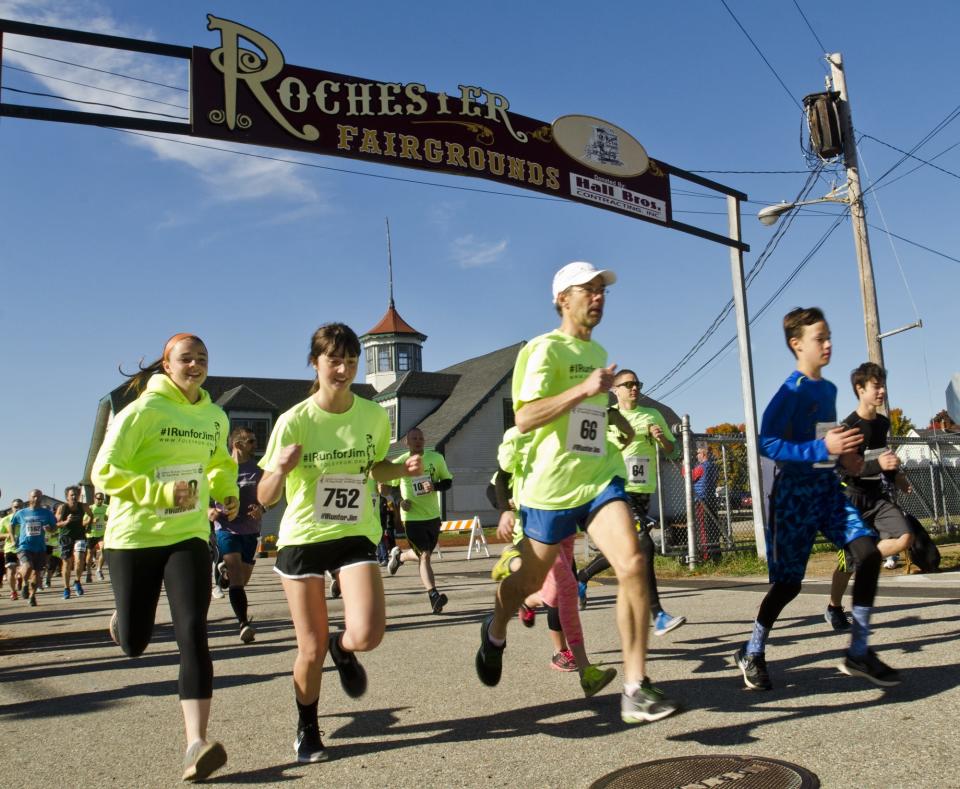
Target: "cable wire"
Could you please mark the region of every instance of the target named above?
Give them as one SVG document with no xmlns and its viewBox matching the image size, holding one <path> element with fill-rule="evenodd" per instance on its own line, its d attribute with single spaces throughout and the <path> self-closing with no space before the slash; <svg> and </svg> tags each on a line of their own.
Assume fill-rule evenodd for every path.
<svg viewBox="0 0 960 789">
<path fill-rule="evenodd" d="M 189 89 L 158 82 L 91 66 L 51 57 L 10 47 L 4 47 L 6 51 L 14 52 L 62 64 L 85 69 L 114 76 L 170 89 L 182 92 L 189 93 Z"/>
<path fill-rule="evenodd" d="M 186 121 L 190 120 L 188 116 L 180 116 L 152 110 L 142 110 L 114 104 L 71 98 L 60 95 L 20 89 L 7 86 L 0 86 L 0 90 L 4 90 L 21 94 L 54 99 L 69 102 L 121 110 L 128 112 L 151 115 Z"/>
</svg>

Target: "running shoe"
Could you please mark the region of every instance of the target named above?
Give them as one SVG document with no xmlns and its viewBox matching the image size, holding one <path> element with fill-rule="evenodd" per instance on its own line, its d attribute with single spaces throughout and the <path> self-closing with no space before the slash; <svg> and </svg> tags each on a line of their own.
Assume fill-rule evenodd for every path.
<svg viewBox="0 0 960 789">
<path fill-rule="evenodd" d="M 104 581 L 105 579 L 104 575 L 102 571 L 103 570 L 98 569 L 97 572 L 97 579 L 100 581 Z"/>
<path fill-rule="evenodd" d="M 391 550 L 388 565 L 388 571 L 391 576 L 396 574 L 402 562 L 401 559 L 401 550 L 397 545 Z"/>
<path fill-rule="evenodd" d="M 217 571 L 218 577 L 222 580 L 228 576 L 227 571 L 226 565 L 224 561 L 220 561 L 217 565 Z"/>
<path fill-rule="evenodd" d="M 583 671 L 580 677 L 580 684 L 585 696 L 589 698 L 593 696 L 609 684 L 615 678 L 617 671 L 613 667 L 604 668 L 594 665 L 588 665 Z"/>
<path fill-rule="evenodd" d="M 477 652 L 475 660 L 475 666 L 478 676 L 482 683 L 488 686 L 495 686 L 499 683 L 502 672 L 502 658 L 505 644 L 499 647 L 492 644 L 489 639 L 489 627 L 493 620 L 493 614 L 489 614 L 483 621 L 481 625 L 481 644 Z"/>
<path fill-rule="evenodd" d="M 842 606 L 836 607 L 828 605 L 824 615 L 825 621 L 832 626 L 833 630 L 839 632 L 843 632 L 849 630 L 851 625 L 848 614 L 844 610 Z"/>
<path fill-rule="evenodd" d="M 181 780 L 189 782 L 202 782 L 215 771 L 226 764 L 227 756 L 224 747 L 218 742 L 205 742 L 197 739 L 187 750 L 184 760 L 184 772 Z"/>
<path fill-rule="evenodd" d="M 62 596 L 65 600 L 70 598 L 70 589 L 66 587 L 63 590 Z"/>
<path fill-rule="evenodd" d="M 772 685 L 767 670 L 764 654 L 749 655 L 745 651 L 746 647 L 742 646 L 734 655 L 734 661 L 743 674 L 744 683 L 748 689 L 759 690 L 772 690 Z"/>
<path fill-rule="evenodd" d="M 297 756 L 297 762 L 302 764 L 326 761 L 328 756 L 321 739 L 323 732 L 318 729 L 317 725 L 313 724 L 304 728 L 299 727 L 294 745 Z"/>
<path fill-rule="evenodd" d="M 341 589 L 339 579 L 338 577 L 334 577 L 332 581 L 330 586 L 330 590 L 331 598 L 335 599 L 340 598 L 341 594 Z"/>
<path fill-rule="evenodd" d="M 224 594 L 223 590 L 219 585 L 215 583 L 212 588 L 212 594 L 213 598 L 218 599 L 224 599 Z"/>
<path fill-rule="evenodd" d="M 85 583 L 89 584 L 92 583 L 92 576 L 91 572 L 88 571 L 85 578 Z"/>
<path fill-rule="evenodd" d="M 243 643 L 252 643 L 255 639 L 255 631 L 249 622 L 244 622 L 241 626 L 239 635 L 240 639 Z"/>
<path fill-rule="evenodd" d="M 342 687 L 348 696 L 355 698 L 362 696 L 367 688 L 367 678 L 365 670 L 358 661 L 354 653 L 344 649 L 339 644 L 341 632 L 330 633 L 328 651 L 333 662 L 338 671 Z"/>
<path fill-rule="evenodd" d="M 50 588 L 51 586 L 51 578 L 52 577 L 48 576 L 45 579 L 44 584 L 44 588 Z"/>
<path fill-rule="evenodd" d="M 508 577 L 512 572 L 510 568 L 511 562 L 515 559 L 519 559 L 521 555 L 519 550 L 514 545 L 509 545 L 503 551 L 491 571 L 491 578 L 495 581 L 501 581 Z"/>
<path fill-rule="evenodd" d="M 578 587 L 579 609 L 584 611 L 587 606 L 587 586 L 586 582 L 578 582 Z"/>
<path fill-rule="evenodd" d="M 79 580 L 74 583 L 74 589 L 78 597 L 84 595 L 84 591 L 82 586 Z"/>
<path fill-rule="evenodd" d="M 624 723 L 630 724 L 656 721 L 675 713 L 680 710 L 680 704 L 666 697 L 660 689 L 654 686 L 645 676 L 640 686 L 631 695 L 624 692 L 621 696 L 621 717 Z"/>
<path fill-rule="evenodd" d="M 551 668 L 564 672 L 572 672 L 577 670 L 576 662 L 570 650 L 568 649 L 554 654 L 550 662 Z"/>
<path fill-rule="evenodd" d="M 108 631 L 111 638 L 116 645 L 120 646 L 120 641 L 118 621 L 118 613 L 116 610 L 112 613 L 108 628 Z"/>
<path fill-rule="evenodd" d="M 18 594 L 16 589 L 12 589 L 10 595 L 10 599 L 13 600 L 18 600 L 19 598 Z"/>
<path fill-rule="evenodd" d="M 36 594 L 36 590 L 33 593 L 28 596 L 29 600 L 29 605 L 33 607 L 37 606 Z"/>
<path fill-rule="evenodd" d="M 661 610 L 655 617 L 654 626 L 654 636 L 662 636 L 671 631 L 685 624 L 686 620 L 684 616 L 671 616 L 666 612 Z"/>
<path fill-rule="evenodd" d="M 439 593 L 434 589 L 429 595 L 432 610 L 434 614 L 440 614 L 448 601 L 447 595 L 443 593 Z"/>
<path fill-rule="evenodd" d="M 883 565 L 884 568 L 889 570 L 896 569 L 899 565 L 898 559 L 896 555 L 893 555 L 886 558 Z"/>
<path fill-rule="evenodd" d="M 522 603 L 518 611 L 518 616 L 521 622 L 525 627 L 530 628 L 534 627 L 536 619 L 536 611 Z"/>
<path fill-rule="evenodd" d="M 838 667 L 841 672 L 850 676 L 862 676 L 880 687 L 892 687 L 900 684 L 901 680 L 899 672 L 881 661 L 872 649 L 868 649 L 862 657 L 853 657 L 848 650 Z"/>
</svg>

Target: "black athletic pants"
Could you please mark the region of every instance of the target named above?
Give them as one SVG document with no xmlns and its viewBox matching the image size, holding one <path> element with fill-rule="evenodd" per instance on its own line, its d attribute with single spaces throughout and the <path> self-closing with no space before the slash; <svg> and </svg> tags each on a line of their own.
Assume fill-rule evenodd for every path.
<svg viewBox="0 0 960 789">
<path fill-rule="evenodd" d="M 134 657 L 143 654 L 151 638 L 162 586 L 166 589 L 177 643 L 180 653 L 180 666 L 178 687 L 180 699 L 208 699 L 212 697 L 213 668 L 207 640 L 207 615 L 210 598 L 210 555 L 207 541 L 197 538 L 162 547 L 135 549 L 109 549 L 106 554 L 118 615 L 120 645 L 126 655 Z"/>
</svg>

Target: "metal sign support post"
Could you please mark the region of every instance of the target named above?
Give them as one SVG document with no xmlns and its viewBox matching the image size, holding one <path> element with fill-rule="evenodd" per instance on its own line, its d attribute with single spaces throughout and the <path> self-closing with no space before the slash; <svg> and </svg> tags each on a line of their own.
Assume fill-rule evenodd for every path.
<svg viewBox="0 0 960 789">
<path fill-rule="evenodd" d="M 766 556 L 765 536 L 764 532 L 765 516 L 759 454 L 752 358 L 746 300 L 746 289 L 743 265 L 743 253 L 740 247 L 730 245 L 731 271 L 740 362 L 742 396 L 744 407 L 745 434 L 757 554 L 763 560 Z M 741 221 L 740 202 L 736 197 L 727 196 L 729 238 L 741 243 Z"/>
</svg>

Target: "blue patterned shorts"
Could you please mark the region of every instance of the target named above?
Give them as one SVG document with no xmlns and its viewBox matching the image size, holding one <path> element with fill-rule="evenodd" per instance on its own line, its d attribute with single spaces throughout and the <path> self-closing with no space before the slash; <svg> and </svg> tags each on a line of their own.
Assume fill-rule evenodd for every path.
<svg viewBox="0 0 960 789">
<path fill-rule="evenodd" d="M 777 476 L 772 495 L 772 510 L 765 529 L 769 580 L 773 582 L 801 583 L 803 579 L 811 550 L 818 531 L 840 549 L 862 536 L 877 538 L 876 532 L 864 524 L 858 511 L 843 493 L 838 480 L 832 471 L 807 475 Z"/>
</svg>

